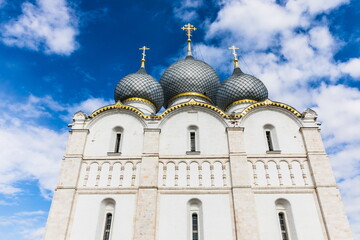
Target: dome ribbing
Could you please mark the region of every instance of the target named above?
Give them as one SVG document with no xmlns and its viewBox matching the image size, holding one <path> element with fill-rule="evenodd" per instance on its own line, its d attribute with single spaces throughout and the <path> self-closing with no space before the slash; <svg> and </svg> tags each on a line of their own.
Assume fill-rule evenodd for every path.
<svg viewBox="0 0 360 240">
<path fill-rule="evenodd" d="M 266 87 L 262 81 L 253 76 L 246 74 L 241 71 L 239 67 L 234 69 L 233 74 L 227 79 L 223 82 L 217 93 L 217 105 L 224 110 L 232 103 L 239 100 L 248 99 L 258 101 L 265 101 L 268 97 L 268 91 Z"/>
<path fill-rule="evenodd" d="M 165 105 L 167 105 L 169 100 L 175 96 L 182 93 L 193 92 L 202 94 L 210 98 L 215 103 L 217 90 L 220 85 L 220 80 L 217 74 L 213 68 L 205 62 L 195 59 L 191 56 L 187 56 L 184 60 L 181 60 L 173 64 L 165 71 L 160 80 L 160 83 L 164 91 Z"/>
<path fill-rule="evenodd" d="M 164 99 L 163 91 L 161 85 L 151 76 L 146 72 L 145 68 L 140 68 L 136 73 L 130 74 L 126 76 L 118 82 L 115 89 L 114 96 L 115 101 L 121 101 L 125 100 L 129 98 L 142 98 L 148 100 L 156 106 L 156 111 L 159 111 L 163 105 Z"/>
</svg>

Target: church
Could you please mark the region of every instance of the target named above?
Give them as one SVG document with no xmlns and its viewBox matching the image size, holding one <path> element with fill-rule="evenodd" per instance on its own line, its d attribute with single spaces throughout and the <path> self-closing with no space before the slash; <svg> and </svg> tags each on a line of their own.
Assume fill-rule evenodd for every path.
<svg viewBox="0 0 360 240">
<path fill-rule="evenodd" d="M 143 46 L 140 70 L 122 78 L 115 87 L 113 105 L 105 106 L 88 115 L 78 111 L 74 116 L 58 182 L 54 194 L 45 232 L 45 240 L 349 240 L 353 238 L 340 195 L 322 140 L 316 112 L 310 109 L 300 112 L 287 104 L 268 99 L 268 90 L 261 80 L 242 71 L 239 65 L 235 46 L 230 47 L 234 54 L 233 71 L 225 81 L 221 82 L 215 70 L 208 64 L 192 57 L 191 34 L 196 28 L 190 23 L 181 28 L 187 33 L 187 53 L 185 58 L 174 63 L 166 69 L 158 82 L 145 69 L 145 54 L 148 47 Z"/>
</svg>

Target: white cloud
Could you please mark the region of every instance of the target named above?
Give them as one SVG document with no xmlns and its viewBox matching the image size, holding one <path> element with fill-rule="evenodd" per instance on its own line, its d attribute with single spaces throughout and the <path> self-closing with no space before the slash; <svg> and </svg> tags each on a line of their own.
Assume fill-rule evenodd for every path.
<svg viewBox="0 0 360 240">
<path fill-rule="evenodd" d="M 90 98 L 88 99 L 83 101 L 79 103 L 67 107 L 67 110 L 68 114 L 60 117 L 65 121 L 67 120 L 65 119 L 71 119 L 71 118 L 76 112 L 81 111 L 87 114 L 89 114 L 98 109 L 101 107 L 112 104 L 114 104 L 114 101 L 112 100 L 107 100 L 100 98 Z"/>
<path fill-rule="evenodd" d="M 344 202 L 346 210 L 347 210 L 349 219 L 353 228 L 352 228 L 355 238 L 356 239 L 360 239 L 360 228 L 357 226 L 360 226 L 360 204 L 359 206 L 360 198 L 360 188 L 358 187 L 360 184 L 360 177 L 358 174 L 357 176 L 352 178 L 348 178 L 345 180 L 339 183 L 340 188 Z"/>
<path fill-rule="evenodd" d="M 2 34 L 1 40 L 7 45 L 12 46 L 23 47 L 39 51 L 39 50 L 44 51 L 49 54 L 69 55 L 78 48 L 78 44 L 76 41 L 76 37 L 78 33 L 78 28 L 77 20 L 72 9 L 67 4 L 66 0 L 54 0 L 50 1 L 44 0 L 36 0 L 35 4 L 28 2 L 22 3 L 22 14 L 17 19 L 13 19 L 1 26 Z"/>
<path fill-rule="evenodd" d="M 46 213 L 47 212 L 40 210 L 36 210 L 38 211 L 29 211 L 19 212 L 14 215 L 18 216 L 32 216 L 45 215 Z"/>
<path fill-rule="evenodd" d="M 360 93 L 359 89 L 347 87 L 343 85 L 332 85 L 328 86 L 322 85 L 320 88 L 313 90 L 313 101 L 316 105 L 314 108 L 318 113 L 321 120 L 325 126 L 322 132 L 324 136 L 328 147 L 332 147 L 341 144 L 347 144 L 360 143 Z"/>
<path fill-rule="evenodd" d="M 21 239 L 35 240 L 39 240 L 43 239 L 44 230 L 45 230 L 43 226 L 46 220 L 47 212 L 40 210 L 37 211 L 27 212 L 19 212 L 12 215 L 6 216 L 0 216 L 0 227 L 9 229 L 10 230 L 2 234 L 3 237 L 9 239 Z"/>
<path fill-rule="evenodd" d="M 23 230 L 21 233 L 25 239 L 30 240 L 42 240 L 45 232 L 45 228 L 44 227 L 40 227 L 40 228 L 31 229 Z"/>
<path fill-rule="evenodd" d="M 216 21 L 210 24 L 207 34 L 207 39 L 214 38 L 222 38 L 224 34 L 228 34 L 239 41 L 245 43 L 240 46 L 247 49 L 252 48 L 258 48 L 262 49 L 266 48 L 271 44 L 273 44 L 273 37 L 280 32 L 292 29 L 297 26 L 302 22 L 302 15 L 289 9 L 281 7 L 272 1 L 258 0 L 245 0 L 241 1 L 224 1 L 227 2 L 219 12 Z"/>
<path fill-rule="evenodd" d="M 337 7 L 342 4 L 347 3 L 350 1 L 348 0 L 315 0 L 317 1 L 311 0 L 306 0 L 301 2 L 305 2 L 305 5 L 310 13 L 313 14 L 315 14 L 323 12 L 327 12 Z"/>
<path fill-rule="evenodd" d="M 340 64 L 340 68 L 342 72 L 350 75 L 351 77 L 359 79 L 360 77 L 360 58 L 352 58 L 347 62 Z"/>
<path fill-rule="evenodd" d="M 175 2 L 175 6 L 173 10 L 174 14 L 175 17 L 183 21 L 193 21 L 197 19 L 198 19 L 198 15 L 197 10 L 204 4 L 203 0 L 180 0 L 182 1 Z"/>
<path fill-rule="evenodd" d="M 23 190 L 15 185 L 20 181 L 27 180 L 38 180 L 40 189 L 44 197 L 48 197 L 49 192 L 51 192 L 55 186 L 62 157 L 64 153 L 68 134 L 65 129 L 57 131 L 42 125 L 41 121 L 45 118 L 52 119 L 54 113 L 66 122 L 71 122 L 71 117 L 76 111 L 81 110 L 89 114 L 101 106 L 110 104 L 110 101 L 97 98 L 90 98 L 82 102 L 73 105 L 61 104 L 55 101 L 50 96 L 38 97 L 30 95 L 26 101 L 9 103 L 5 102 L 0 102 L 0 144 L 3 148 L 0 152 L 0 159 L 4 160 L 0 166 L 0 193 L 5 194 L 15 194 Z"/>
</svg>

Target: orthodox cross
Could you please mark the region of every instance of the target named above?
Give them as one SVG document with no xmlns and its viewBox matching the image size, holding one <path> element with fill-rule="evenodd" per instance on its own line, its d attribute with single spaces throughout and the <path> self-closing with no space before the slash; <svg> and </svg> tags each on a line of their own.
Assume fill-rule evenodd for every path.
<svg viewBox="0 0 360 240">
<path fill-rule="evenodd" d="M 147 49 L 148 50 L 151 49 L 146 47 L 146 46 L 141 47 L 143 48 L 139 48 L 139 50 L 143 50 L 142 54 L 142 58 L 141 63 L 142 61 L 141 66 L 143 68 L 145 68 L 145 58 L 146 54 L 145 54 Z"/>
<path fill-rule="evenodd" d="M 238 62 L 236 50 L 240 49 L 238 48 L 237 47 L 233 45 L 234 46 L 229 47 L 230 50 L 233 50 L 234 60 L 235 69 L 237 66 L 238 68 Z"/>
<path fill-rule="evenodd" d="M 195 28 L 192 24 L 188 23 L 189 24 L 184 25 L 181 29 L 187 32 L 188 40 L 187 39 L 188 45 L 188 55 L 191 55 L 191 32 L 197 30 L 197 28 Z"/>
</svg>

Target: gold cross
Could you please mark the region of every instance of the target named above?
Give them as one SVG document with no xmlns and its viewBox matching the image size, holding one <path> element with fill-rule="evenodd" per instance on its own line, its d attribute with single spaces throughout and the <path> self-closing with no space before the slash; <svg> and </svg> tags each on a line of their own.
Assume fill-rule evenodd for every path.
<svg viewBox="0 0 360 240">
<path fill-rule="evenodd" d="M 236 50 L 240 49 L 238 48 L 237 47 L 233 45 L 234 46 L 229 47 L 230 50 L 233 50 L 234 59 L 237 59 L 237 55 Z"/>
<path fill-rule="evenodd" d="M 228 48 L 231 50 L 233 50 L 234 60 L 234 64 L 236 69 L 238 66 L 238 62 L 236 50 L 240 49 L 238 48 L 234 45 Z"/>
<path fill-rule="evenodd" d="M 146 53 L 145 55 L 146 50 L 147 50 L 151 49 L 146 47 L 146 46 L 141 47 L 143 48 L 139 48 L 139 50 L 143 50 L 142 54 L 142 58 L 141 63 L 142 61 L 141 67 L 144 68 L 145 68 L 145 59 Z"/>
<path fill-rule="evenodd" d="M 143 50 L 142 55 L 143 56 L 142 59 L 145 60 L 145 56 L 146 56 L 145 52 L 146 50 L 150 50 L 150 48 L 148 48 L 145 46 L 141 47 L 143 48 L 139 48 L 139 50 Z"/>
<path fill-rule="evenodd" d="M 187 55 L 189 56 L 193 55 L 191 53 L 191 32 L 197 30 L 197 28 L 196 28 L 191 24 L 189 23 L 185 25 L 180 29 L 187 31 L 188 41 L 187 39 L 188 45 L 188 51 Z"/>
<path fill-rule="evenodd" d="M 187 31 L 188 41 L 191 41 L 191 32 L 197 30 L 197 28 L 196 28 L 192 25 L 189 23 L 185 25 L 180 29 Z"/>
</svg>

